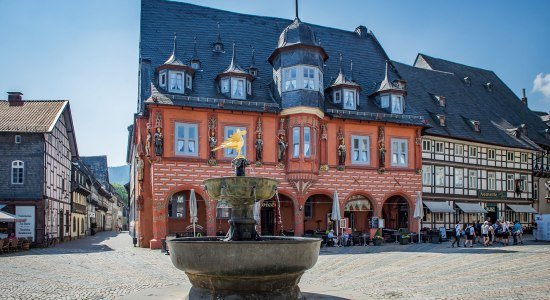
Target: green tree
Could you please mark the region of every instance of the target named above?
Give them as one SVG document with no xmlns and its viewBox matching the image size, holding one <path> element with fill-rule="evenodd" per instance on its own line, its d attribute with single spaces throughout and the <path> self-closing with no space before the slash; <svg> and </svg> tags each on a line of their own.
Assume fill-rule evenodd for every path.
<svg viewBox="0 0 550 300">
<path fill-rule="evenodd" d="M 123 198 L 121 199 L 127 206 L 128 204 L 128 195 L 126 189 L 123 185 L 116 183 L 112 183 L 111 185 L 115 188 L 116 192 Z"/>
</svg>

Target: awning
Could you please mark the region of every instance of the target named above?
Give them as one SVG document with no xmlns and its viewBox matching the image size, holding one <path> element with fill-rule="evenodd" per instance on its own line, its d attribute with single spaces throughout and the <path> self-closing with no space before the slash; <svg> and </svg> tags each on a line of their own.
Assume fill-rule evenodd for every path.
<svg viewBox="0 0 550 300">
<path fill-rule="evenodd" d="M 24 222 L 27 220 L 24 218 L 20 218 L 12 214 L 6 212 L 0 211 L 0 222 Z"/>
<path fill-rule="evenodd" d="M 445 202 L 426 201 L 422 201 L 430 211 L 430 212 L 437 213 L 453 213 L 454 209 L 450 205 Z"/>
<path fill-rule="evenodd" d="M 512 210 L 515 212 L 520 213 L 538 213 L 532 206 L 528 205 L 514 205 L 508 204 L 507 206 Z"/>
<path fill-rule="evenodd" d="M 368 201 L 369 200 L 352 200 L 347 203 L 344 208 L 344 211 L 372 211 L 370 204 Z"/>
<path fill-rule="evenodd" d="M 474 203 L 464 203 L 456 202 L 456 205 L 465 213 L 487 213 L 487 212 L 481 205 Z"/>
</svg>

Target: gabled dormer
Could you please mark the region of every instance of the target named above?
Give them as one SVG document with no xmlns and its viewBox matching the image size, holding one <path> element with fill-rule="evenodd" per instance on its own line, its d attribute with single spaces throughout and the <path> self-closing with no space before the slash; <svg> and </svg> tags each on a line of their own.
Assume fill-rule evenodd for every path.
<svg viewBox="0 0 550 300">
<path fill-rule="evenodd" d="M 217 75 L 216 80 L 218 84 L 219 90 L 221 94 L 228 98 L 240 100 L 244 100 L 249 99 L 252 94 L 252 82 L 255 78 L 237 64 L 235 48 L 235 44 L 233 41 L 233 49 L 231 61 L 229 66 L 226 70 L 221 73 Z"/>
<path fill-rule="evenodd" d="M 158 85 L 168 93 L 185 94 L 189 94 L 193 88 L 193 77 L 195 73 L 194 69 L 184 63 L 177 55 L 177 38 L 175 34 L 174 36 L 173 51 L 170 57 L 160 66 L 156 70 L 158 81 Z"/>
<path fill-rule="evenodd" d="M 197 37 L 195 37 L 194 40 L 194 46 L 193 55 L 191 59 L 190 60 L 190 66 L 195 70 L 199 70 L 201 67 L 201 62 L 198 55 L 197 46 Z"/>
<path fill-rule="evenodd" d="M 325 90 L 332 103 L 338 106 L 343 109 L 350 110 L 356 110 L 359 106 L 359 98 L 361 90 L 361 86 L 353 80 L 353 62 L 350 62 L 350 73 L 352 74 L 351 78 L 347 77 L 343 70 L 342 65 L 342 56 L 340 53 L 340 67 L 338 75 L 331 85 Z"/>
<path fill-rule="evenodd" d="M 405 113 L 405 95 L 406 97 L 405 82 L 402 80 L 398 80 L 394 82 L 390 81 L 389 76 L 389 62 L 386 60 L 385 76 L 378 88 L 371 96 L 375 96 L 375 101 L 379 106 L 381 108 L 392 114 L 401 114 Z"/>
</svg>

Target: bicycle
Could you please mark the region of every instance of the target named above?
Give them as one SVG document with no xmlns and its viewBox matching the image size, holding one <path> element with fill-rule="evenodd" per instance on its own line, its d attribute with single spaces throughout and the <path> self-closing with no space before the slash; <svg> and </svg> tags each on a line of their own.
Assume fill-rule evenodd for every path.
<svg viewBox="0 0 550 300">
<path fill-rule="evenodd" d="M 45 234 L 44 240 L 42 246 L 42 248 L 46 248 L 52 246 L 56 246 L 58 242 L 57 238 L 56 237 L 52 238 L 51 236 L 52 236 L 51 234 L 47 234 L 46 236 Z"/>
</svg>

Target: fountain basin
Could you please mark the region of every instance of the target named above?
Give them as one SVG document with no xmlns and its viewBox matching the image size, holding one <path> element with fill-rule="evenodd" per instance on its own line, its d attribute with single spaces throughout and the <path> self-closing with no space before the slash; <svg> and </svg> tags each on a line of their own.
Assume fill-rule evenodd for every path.
<svg viewBox="0 0 550 300">
<path fill-rule="evenodd" d="M 172 263 L 179 269 L 185 272 L 193 286 L 189 295 L 190 299 L 295 299 L 302 299 L 298 284 L 303 273 L 315 265 L 318 258 L 321 240 L 314 238 L 288 237 L 273 237 L 267 236 L 258 241 L 222 241 L 217 237 L 179 238 L 168 241 Z"/>
<path fill-rule="evenodd" d="M 245 205 L 253 205 L 255 201 L 270 199 L 275 195 L 278 181 L 270 178 L 252 177 L 237 176 L 233 177 L 225 177 L 208 179 L 204 181 L 205 189 L 211 199 L 224 199 L 232 204 Z"/>
</svg>

